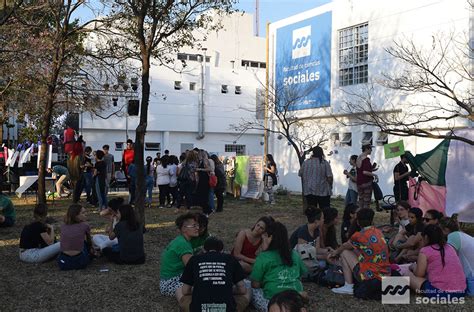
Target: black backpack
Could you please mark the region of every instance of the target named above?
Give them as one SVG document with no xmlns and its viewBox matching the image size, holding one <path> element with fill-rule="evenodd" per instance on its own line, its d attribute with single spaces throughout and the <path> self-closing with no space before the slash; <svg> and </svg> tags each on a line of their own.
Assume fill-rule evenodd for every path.
<svg viewBox="0 0 474 312">
<path fill-rule="evenodd" d="M 186 183 L 191 181 L 190 172 L 190 171 L 187 165 L 185 164 L 184 164 L 181 169 L 178 176 L 177 175 L 177 180 L 181 183 Z"/>
</svg>

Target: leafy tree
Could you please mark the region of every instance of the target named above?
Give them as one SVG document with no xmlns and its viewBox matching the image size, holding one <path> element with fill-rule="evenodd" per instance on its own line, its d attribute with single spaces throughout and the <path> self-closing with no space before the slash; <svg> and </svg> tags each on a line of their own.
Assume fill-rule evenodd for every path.
<svg viewBox="0 0 474 312">
<path fill-rule="evenodd" d="M 100 48 L 103 57 L 113 57 L 119 59 L 132 59 L 138 61 L 141 66 L 141 93 L 140 116 L 139 124 L 136 129 L 135 148 L 135 160 L 138 176 L 144 176 L 144 141 L 147 127 L 150 90 L 150 68 L 153 62 L 160 64 L 166 64 L 174 61 L 174 55 L 182 46 L 194 46 L 199 44 L 198 39 L 204 40 L 206 36 L 198 38 L 193 30 L 200 28 L 209 31 L 219 29 L 218 15 L 232 13 L 232 1 L 170 0 L 135 0 L 123 1 L 115 0 L 112 5 L 111 16 L 116 22 L 109 24 L 109 31 L 102 34 L 105 42 Z M 145 179 L 137 179 L 137 187 L 136 204 L 140 221 L 144 222 Z"/>
</svg>

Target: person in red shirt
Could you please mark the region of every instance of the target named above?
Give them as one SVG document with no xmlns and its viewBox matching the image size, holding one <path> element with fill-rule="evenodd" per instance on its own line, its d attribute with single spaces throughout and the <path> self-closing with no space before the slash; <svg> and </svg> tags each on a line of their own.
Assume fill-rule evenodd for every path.
<svg viewBox="0 0 474 312">
<path fill-rule="evenodd" d="M 373 147 L 369 144 L 362 146 L 362 154 L 357 157 L 356 163 L 356 167 L 357 173 L 356 177 L 357 181 L 357 187 L 359 198 L 359 205 L 360 209 L 370 208 L 370 204 L 372 195 L 372 183 L 374 179 L 377 179 L 377 175 L 373 173 L 373 167 L 368 156 L 371 154 Z"/>
<path fill-rule="evenodd" d="M 134 160 L 134 152 L 133 141 L 130 139 L 128 139 L 126 143 L 126 148 L 123 152 L 122 161 L 121 167 L 124 172 L 127 177 L 128 175 L 128 167 Z"/>
<path fill-rule="evenodd" d="M 348 241 L 335 250 L 329 253 L 329 257 L 334 259 L 340 256 L 340 260 L 343 270 L 345 282 L 345 286 L 338 288 L 333 288 L 332 291 L 339 294 L 353 294 L 354 279 L 360 282 L 376 279 L 380 281 L 383 276 L 390 276 L 390 271 L 389 252 L 388 245 L 384 237 L 382 232 L 373 225 L 374 211 L 370 209 L 362 209 L 357 212 L 357 224 L 362 228 L 359 232 L 355 232 Z"/>
</svg>

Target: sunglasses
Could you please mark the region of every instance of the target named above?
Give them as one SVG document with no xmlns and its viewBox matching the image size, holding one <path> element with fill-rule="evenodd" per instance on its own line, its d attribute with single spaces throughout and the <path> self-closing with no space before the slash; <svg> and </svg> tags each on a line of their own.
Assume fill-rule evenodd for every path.
<svg viewBox="0 0 474 312">
<path fill-rule="evenodd" d="M 198 228 L 200 227 L 199 224 L 195 224 L 191 225 L 183 225 L 184 228 L 190 228 L 188 229 Z"/>
<path fill-rule="evenodd" d="M 423 218 L 424 223 L 425 222 L 429 222 L 430 221 L 435 219 L 429 218 Z"/>
</svg>

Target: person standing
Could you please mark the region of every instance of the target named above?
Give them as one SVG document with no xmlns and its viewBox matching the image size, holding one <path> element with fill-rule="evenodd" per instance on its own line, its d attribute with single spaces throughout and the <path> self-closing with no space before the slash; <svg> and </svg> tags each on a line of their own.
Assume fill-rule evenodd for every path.
<svg viewBox="0 0 474 312">
<path fill-rule="evenodd" d="M 330 197 L 332 194 L 333 176 L 330 164 L 325 159 L 323 149 L 319 146 L 313 147 L 313 152 L 311 158 L 305 160 L 297 174 L 302 178 L 303 186 L 303 193 L 307 201 L 308 206 L 318 207 L 322 209 L 330 207 Z"/>
<path fill-rule="evenodd" d="M 101 150 L 96 150 L 96 161 L 94 169 L 94 174 L 95 181 L 94 185 L 96 192 L 99 206 L 99 210 L 107 209 L 107 182 L 106 184 L 107 176 L 107 165 L 104 160 L 105 153 Z"/>
<path fill-rule="evenodd" d="M 357 180 L 357 187 L 359 199 L 359 208 L 362 209 L 366 208 L 370 208 L 373 187 L 372 184 L 374 178 L 377 178 L 377 175 L 373 173 L 373 167 L 368 156 L 371 154 L 373 146 L 368 144 L 362 146 L 362 154 L 359 155 L 356 162 Z"/>
<path fill-rule="evenodd" d="M 215 193 L 217 200 L 217 207 L 216 212 L 222 212 L 223 210 L 224 198 L 224 194 L 226 190 L 226 179 L 225 170 L 223 164 L 217 155 L 213 154 L 211 157 L 215 164 L 215 174 L 217 177 L 217 185 L 215 188 Z"/>
<path fill-rule="evenodd" d="M 164 156 L 160 159 L 160 163 L 156 169 L 157 173 L 157 182 L 159 189 L 159 208 L 165 208 L 165 206 L 166 200 L 169 195 L 170 177 L 170 169 L 168 166 L 169 162 L 169 158 L 168 156 Z"/>
<path fill-rule="evenodd" d="M 264 190 L 268 195 L 270 205 L 275 203 L 273 192 L 273 186 L 277 185 L 277 172 L 276 163 L 273 157 L 270 153 L 265 156 L 264 178 Z"/>
<path fill-rule="evenodd" d="M 208 311 L 211 305 L 213 311 L 234 311 L 243 312 L 249 304 L 251 295 L 250 290 L 245 287 L 244 283 L 245 275 L 241 266 L 235 258 L 228 254 L 222 252 L 224 246 L 222 241 L 214 237 L 209 237 L 204 244 L 204 249 L 205 253 L 193 256 L 189 261 L 186 266 L 180 280 L 183 284 L 182 291 L 182 297 L 178 299 L 180 307 L 183 311 Z"/>
<path fill-rule="evenodd" d="M 110 184 L 114 176 L 115 170 L 114 156 L 113 155 L 109 153 L 109 145 L 104 145 L 103 147 L 104 157 L 103 159 L 106 165 L 106 190 L 106 194 L 109 192 Z"/>
<path fill-rule="evenodd" d="M 345 207 L 346 207 L 351 204 L 353 205 L 357 205 L 358 197 L 357 184 L 357 180 L 356 163 L 358 156 L 353 154 L 350 158 L 349 162 L 351 166 L 352 167 L 348 170 L 344 170 L 344 174 L 348 180 L 348 188 L 345 199 Z"/>
<path fill-rule="evenodd" d="M 122 159 L 121 167 L 124 172 L 127 177 L 128 175 L 128 166 L 134 162 L 134 152 L 133 141 L 130 139 L 128 139 L 126 143 L 126 148 L 123 152 Z"/>
<path fill-rule="evenodd" d="M 411 175 L 407 165 L 408 161 L 406 154 L 400 155 L 400 162 L 395 166 L 393 170 L 394 180 L 394 185 L 393 189 L 396 202 L 403 201 L 408 201 L 408 176 Z"/>
<path fill-rule="evenodd" d="M 145 175 L 146 185 L 147 196 L 145 199 L 146 205 L 151 208 L 152 200 L 152 196 L 154 184 L 155 167 L 151 160 L 153 160 L 151 156 L 146 157 L 145 171 Z"/>
</svg>

